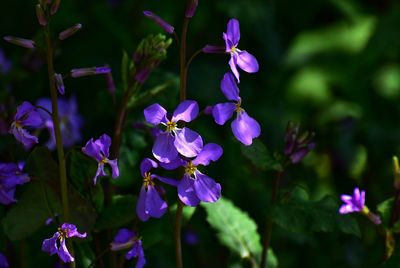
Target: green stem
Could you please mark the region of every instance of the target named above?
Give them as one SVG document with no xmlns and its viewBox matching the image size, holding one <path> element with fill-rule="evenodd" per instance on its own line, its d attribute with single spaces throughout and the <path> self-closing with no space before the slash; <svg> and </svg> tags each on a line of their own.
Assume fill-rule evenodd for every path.
<svg viewBox="0 0 400 268">
<path fill-rule="evenodd" d="M 53 51 L 49 24 L 44 29 L 45 39 L 47 47 L 46 54 L 47 52 L 47 62 L 50 92 L 51 97 L 52 109 L 52 115 L 53 125 L 55 136 L 58 160 L 61 192 L 62 205 L 63 213 L 62 218 L 63 222 L 68 222 L 70 218 L 69 206 L 68 197 L 68 190 L 67 179 L 66 166 L 63 146 L 60 128 L 60 123 L 58 114 L 57 91 L 55 79 L 54 74 L 55 74 L 53 62 Z M 71 268 L 75 268 L 75 262 L 71 262 L 70 265 Z M 70 244 L 70 251 L 73 256 L 73 248 Z"/>
<path fill-rule="evenodd" d="M 183 204 L 179 199 L 178 201 L 176 215 L 176 221 L 174 234 L 175 244 L 176 265 L 177 268 L 182 268 L 183 266 L 182 258 L 181 241 L 181 228 L 183 209 Z"/>
<path fill-rule="evenodd" d="M 271 235 L 272 233 L 273 222 L 271 217 L 267 217 L 266 226 L 264 234 L 263 248 L 262 253 L 260 268 L 267 268 L 268 266 L 268 250 L 270 246 Z M 274 206 L 277 202 L 278 191 L 279 187 L 280 179 L 283 173 L 283 171 L 278 171 L 277 174 L 272 183 L 272 189 L 271 206 Z"/>
</svg>

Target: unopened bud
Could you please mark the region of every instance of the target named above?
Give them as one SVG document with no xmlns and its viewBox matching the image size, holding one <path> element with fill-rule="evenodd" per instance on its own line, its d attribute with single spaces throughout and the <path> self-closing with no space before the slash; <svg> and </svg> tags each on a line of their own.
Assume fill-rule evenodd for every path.
<svg viewBox="0 0 400 268">
<path fill-rule="evenodd" d="M 60 1 L 62 0 L 54 0 L 51 5 L 50 12 L 51 15 L 53 16 L 58 10 L 60 5 Z"/>
<path fill-rule="evenodd" d="M 198 0 L 189 0 L 188 3 L 187 8 L 186 6 L 185 17 L 187 18 L 191 18 L 193 17 L 198 5 Z"/>
<path fill-rule="evenodd" d="M 35 42 L 32 40 L 22 38 L 11 36 L 5 36 L 3 39 L 8 42 L 15 45 L 30 49 L 35 48 Z"/>
<path fill-rule="evenodd" d="M 225 49 L 224 47 L 209 45 L 207 45 L 202 48 L 203 53 L 214 54 L 225 53 Z"/>
<path fill-rule="evenodd" d="M 71 77 L 76 78 L 84 76 L 88 76 L 93 75 L 110 73 L 111 72 L 111 68 L 108 66 L 102 66 L 100 67 L 82 68 L 77 69 L 73 69 L 70 71 L 71 75 Z"/>
<path fill-rule="evenodd" d="M 172 34 L 174 31 L 174 27 L 172 26 L 168 23 L 162 19 L 162 18 L 150 11 L 143 11 L 143 13 L 144 15 L 152 20 L 166 31 L 167 33 Z"/>
<path fill-rule="evenodd" d="M 56 73 L 54 74 L 56 85 L 58 90 L 61 95 L 64 95 L 65 91 L 65 87 L 63 82 L 63 78 L 61 74 Z"/>
<path fill-rule="evenodd" d="M 74 34 L 83 27 L 82 26 L 80 23 L 79 23 L 59 33 L 59 38 L 60 40 L 64 40 L 68 38 Z"/>
<path fill-rule="evenodd" d="M 114 94 L 116 90 L 116 87 L 114 82 L 113 77 L 111 72 L 109 72 L 104 75 L 106 80 L 107 84 L 108 91 L 112 94 Z"/>
<path fill-rule="evenodd" d="M 36 7 L 36 13 L 38 21 L 41 26 L 46 26 L 47 24 L 47 19 L 43 9 L 41 5 L 39 4 L 37 4 Z"/>
<path fill-rule="evenodd" d="M 400 168 L 398 158 L 395 156 L 393 156 L 393 165 L 394 181 L 394 185 L 395 189 L 399 190 L 400 188 Z"/>
</svg>

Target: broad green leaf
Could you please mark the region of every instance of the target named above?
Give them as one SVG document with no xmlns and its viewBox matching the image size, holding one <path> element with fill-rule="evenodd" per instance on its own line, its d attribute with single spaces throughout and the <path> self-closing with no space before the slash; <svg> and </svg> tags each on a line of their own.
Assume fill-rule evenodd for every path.
<svg viewBox="0 0 400 268">
<path fill-rule="evenodd" d="M 381 217 L 382 223 L 386 226 L 389 224 L 391 216 L 393 203 L 394 201 L 394 197 L 387 199 L 377 205 L 377 210 Z"/>
<path fill-rule="evenodd" d="M 4 231 L 10 240 L 14 241 L 23 239 L 35 233 L 40 228 L 45 225 L 45 221 L 50 217 L 54 211 L 59 211 L 60 205 L 56 197 L 50 189 L 42 182 L 37 181 L 33 181 L 19 188 L 22 190 L 18 196 L 18 202 L 13 205 L 8 212 L 2 223 Z"/>
<path fill-rule="evenodd" d="M 135 217 L 136 213 L 135 207 L 136 203 L 136 198 L 130 195 L 126 195 L 124 196 L 114 196 L 112 201 L 110 205 L 104 208 L 103 212 L 99 216 L 97 221 L 95 225 L 95 229 L 98 230 L 116 228 L 128 223 Z"/>
<path fill-rule="evenodd" d="M 67 157 L 67 164 L 68 170 L 67 168 L 68 176 L 69 180 L 76 190 L 81 193 L 87 192 L 93 185 L 93 178 L 96 174 L 97 166 L 96 162 L 83 154 L 80 150 L 73 149 L 68 152 Z"/>
<path fill-rule="evenodd" d="M 300 191 L 293 191 L 291 196 L 287 198 L 280 204 L 276 205 L 273 209 L 272 217 L 274 222 L 281 227 L 290 231 L 297 232 L 333 232 L 338 231 L 349 234 L 360 236 L 360 231 L 357 221 L 350 215 L 343 215 L 339 214 L 338 209 L 339 207 L 335 199 L 329 196 L 326 196 L 320 200 L 316 201 L 309 200 L 307 196 L 304 195 L 304 190 Z"/>
<path fill-rule="evenodd" d="M 279 171 L 283 169 L 282 168 L 278 161 L 272 156 L 265 145 L 259 140 L 254 140 L 252 145 L 250 146 L 246 146 L 242 145 L 241 150 L 244 156 L 250 160 L 254 165 L 262 170 L 275 170 Z"/>
<path fill-rule="evenodd" d="M 207 213 L 207 220 L 212 227 L 217 230 L 220 242 L 226 246 L 232 251 L 238 254 L 242 258 L 248 258 L 257 259 L 261 255 L 262 247 L 260 241 L 260 237 L 257 231 L 257 226 L 253 219 L 250 218 L 249 215 L 238 208 L 229 200 L 225 198 L 222 198 L 214 203 L 203 203 L 201 204 L 205 209 Z M 276 258 L 271 256 L 269 259 L 269 267 L 277 267 L 277 263 Z M 273 254 L 272 252 L 268 254 Z"/>
<path fill-rule="evenodd" d="M 58 179 L 59 175 L 58 166 L 52 157 L 51 153 L 47 147 L 36 147 L 30 154 L 27 160 L 25 168 L 29 175 L 33 178 L 41 180 L 52 180 L 54 181 Z"/>
</svg>

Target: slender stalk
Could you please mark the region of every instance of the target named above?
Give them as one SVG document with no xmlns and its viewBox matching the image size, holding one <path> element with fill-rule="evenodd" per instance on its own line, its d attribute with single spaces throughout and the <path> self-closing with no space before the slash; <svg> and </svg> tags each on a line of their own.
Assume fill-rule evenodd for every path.
<svg viewBox="0 0 400 268">
<path fill-rule="evenodd" d="M 60 123 L 58 114 L 57 91 L 54 74 L 55 74 L 53 62 L 53 51 L 49 24 L 44 29 L 45 38 L 47 49 L 46 51 L 49 83 L 51 99 L 52 107 L 52 117 L 53 125 L 55 136 L 57 152 L 59 168 L 60 183 L 63 214 L 62 217 L 63 222 L 68 222 L 70 217 L 68 197 L 68 190 L 66 168 L 62 138 L 60 128 Z M 75 268 L 75 262 L 71 262 L 70 265 L 71 268 Z M 73 248 L 70 244 L 70 251 L 73 256 Z"/>
<path fill-rule="evenodd" d="M 181 241 L 181 228 L 183 209 L 183 204 L 179 199 L 178 201 L 176 215 L 176 221 L 174 234 L 175 244 L 176 265 L 177 268 L 182 268 L 183 266 L 182 258 Z"/>
<path fill-rule="evenodd" d="M 271 217 L 267 217 L 266 226 L 264 234 L 263 248 L 262 253 L 260 268 L 267 268 L 268 262 L 267 264 L 268 258 L 268 250 L 270 246 L 271 235 L 272 233 L 273 222 Z M 283 173 L 283 171 L 278 171 L 272 183 L 272 191 L 271 204 L 272 206 L 276 204 L 277 200 L 278 191 L 279 187 L 280 179 Z"/>
<path fill-rule="evenodd" d="M 186 45 L 187 33 L 189 22 L 189 18 L 185 17 L 182 30 L 180 48 L 180 101 L 182 101 L 186 99 L 186 93 L 187 73 L 186 52 Z"/>
</svg>

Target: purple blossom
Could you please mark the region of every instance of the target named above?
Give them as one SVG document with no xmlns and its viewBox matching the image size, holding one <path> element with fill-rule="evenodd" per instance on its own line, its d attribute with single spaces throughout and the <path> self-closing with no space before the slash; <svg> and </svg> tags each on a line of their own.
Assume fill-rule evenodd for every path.
<svg viewBox="0 0 400 268">
<path fill-rule="evenodd" d="M 64 223 L 52 237 L 43 241 L 42 246 L 42 251 L 50 253 L 51 256 L 57 253 L 61 260 L 65 263 L 74 261 L 74 258 L 69 252 L 66 245 L 66 239 L 72 237 L 85 238 L 87 233 L 80 233 L 77 231 L 77 227 L 73 224 L 68 223 Z"/>
<path fill-rule="evenodd" d="M 8 268 L 9 266 L 7 259 L 1 252 L 0 254 L 0 268 Z"/>
<path fill-rule="evenodd" d="M 145 158 L 141 163 L 140 168 L 143 179 L 143 183 L 140 191 L 139 196 L 137 203 L 136 210 L 139 219 L 143 221 L 147 221 L 151 217 L 159 218 L 163 216 L 166 211 L 167 207 L 167 203 L 162 199 L 162 194 L 165 190 L 160 186 L 155 184 L 154 178 L 158 180 L 171 185 L 177 186 L 179 182 L 173 179 L 166 178 L 150 173 L 150 169 L 158 167 L 157 163 L 149 158 Z"/>
<path fill-rule="evenodd" d="M 157 104 L 151 105 L 144 110 L 144 115 L 147 122 L 155 126 L 161 124 L 165 126 L 167 130 L 160 132 L 156 138 L 152 151 L 155 158 L 161 162 L 168 163 L 172 161 L 178 157 L 178 153 L 186 157 L 195 157 L 201 150 L 203 146 L 203 140 L 199 134 L 185 127 L 179 129 L 179 121 L 189 122 L 195 119 L 198 114 L 199 110 L 197 102 L 192 100 L 186 100 L 179 104 L 170 119 L 167 118 L 167 112 L 161 105 Z"/>
<path fill-rule="evenodd" d="M 361 191 L 357 188 L 355 188 L 354 191 L 353 196 L 347 195 L 341 195 L 341 200 L 345 203 L 340 207 L 339 212 L 342 214 L 344 214 L 356 212 L 361 212 L 364 210 L 365 206 L 365 191 Z"/>
<path fill-rule="evenodd" d="M 117 251 L 126 249 L 130 249 L 125 255 L 125 259 L 129 260 L 133 258 L 137 258 L 137 262 L 135 268 L 143 268 L 146 263 L 141 239 L 137 235 L 134 231 L 131 231 L 125 228 L 119 230 L 111 244 L 111 251 Z"/>
<path fill-rule="evenodd" d="M 111 68 L 110 67 L 106 65 L 107 66 L 93 67 L 87 68 L 83 68 L 73 69 L 70 71 L 71 77 L 76 78 L 86 76 L 102 74 L 110 73 L 111 72 Z"/>
<path fill-rule="evenodd" d="M 315 134 L 313 133 L 306 132 L 299 136 L 299 125 L 292 122 L 289 122 L 286 132 L 285 137 L 285 148 L 284 153 L 290 160 L 294 164 L 299 163 L 311 150 L 315 148 L 315 142 L 313 141 Z"/>
<path fill-rule="evenodd" d="M 192 18 L 194 15 L 198 5 L 198 0 L 190 0 L 187 5 L 185 12 L 185 17 L 188 18 Z"/>
<path fill-rule="evenodd" d="M 106 176 L 104 168 L 104 164 L 110 164 L 112 171 L 112 177 L 116 179 L 119 175 L 119 171 L 117 161 L 117 159 L 112 160 L 108 159 L 109 155 L 109 148 L 111 144 L 111 138 L 106 134 L 104 134 L 94 141 L 92 137 L 82 149 L 83 153 L 93 158 L 98 162 L 98 166 L 97 171 L 93 179 L 96 185 L 98 175 L 99 176 Z"/>
<path fill-rule="evenodd" d="M 143 13 L 144 15 L 152 20 L 167 32 L 167 33 L 172 34 L 174 31 L 174 27 L 172 26 L 168 23 L 162 19 L 162 18 L 150 11 L 143 11 Z"/>
<path fill-rule="evenodd" d="M 83 124 L 83 119 L 78 113 L 78 107 L 77 102 L 75 97 L 71 97 L 69 100 L 60 98 L 58 100 L 58 109 L 60 125 L 60 128 L 63 144 L 66 147 L 70 147 L 82 140 L 81 131 L 80 131 Z M 45 144 L 49 149 L 54 150 L 56 147 L 56 143 L 54 130 L 53 123 L 51 115 L 44 111 L 39 109 L 41 115 L 44 120 L 44 124 L 45 128 L 49 131 L 50 136 L 50 140 Z M 52 112 L 52 107 L 51 100 L 47 98 L 37 100 L 37 106 L 45 109 L 50 112 Z"/>
<path fill-rule="evenodd" d="M 221 146 L 213 143 L 209 143 L 204 146 L 202 150 L 195 159 L 188 161 L 178 157 L 174 162 L 168 163 L 161 163 L 162 167 L 169 169 L 174 169 L 183 165 L 185 171 L 184 176 L 177 186 L 179 199 L 186 205 L 191 206 L 197 206 L 200 201 L 207 202 L 215 202 L 221 197 L 221 185 L 206 175 L 200 172 L 197 167 L 200 165 L 207 166 L 211 161 L 215 162 L 220 158 L 223 152 Z"/>
<path fill-rule="evenodd" d="M 21 185 L 26 183 L 30 181 L 30 177 L 26 174 L 22 172 L 24 171 L 17 164 L 11 163 L 0 163 L 0 204 L 7 205 L 17 201 L 14 197 L 15 189 L 17 185 Z"/>
<path fill-rule="evenodd" d="M 230 73 L 226 73 L 223 78 L 221 82 L 221 90 L 225 96 L 230 102 L 215 104 L 212 110 L 212 114 L 216 123 L 222 125 L 233 116 L 233 113 L 236 112 L 236 118 L 232 121 L 231 126 L 232 131 L 237 140 L 238 140 L 245 145 L 251 145 L 253 139 L 259 136 L 261 132 L 260 126 L 256 120 L 249 116 L 241 106 L 242 105 L 242 101 L 239 95 L 239 89 L 235 81 L 234 76 Z"/>
<path fill-rule="evenodd" d="M 16 139 L 23 144 L 26 149 L 30 149 L 35 143 L 38 143 L 38 138 L 30 134 L 27 129 L 41 128 L 44 122 L 41 116 L 36 107 L 34 107 L 31 103 L 27 102 L 23 102 L 20 106 L 17 107 L 17 111 L 14 117 L 14 121 L 12 123 L 10 128 L 9 133 L 13 134 Z"/>
</svg>

